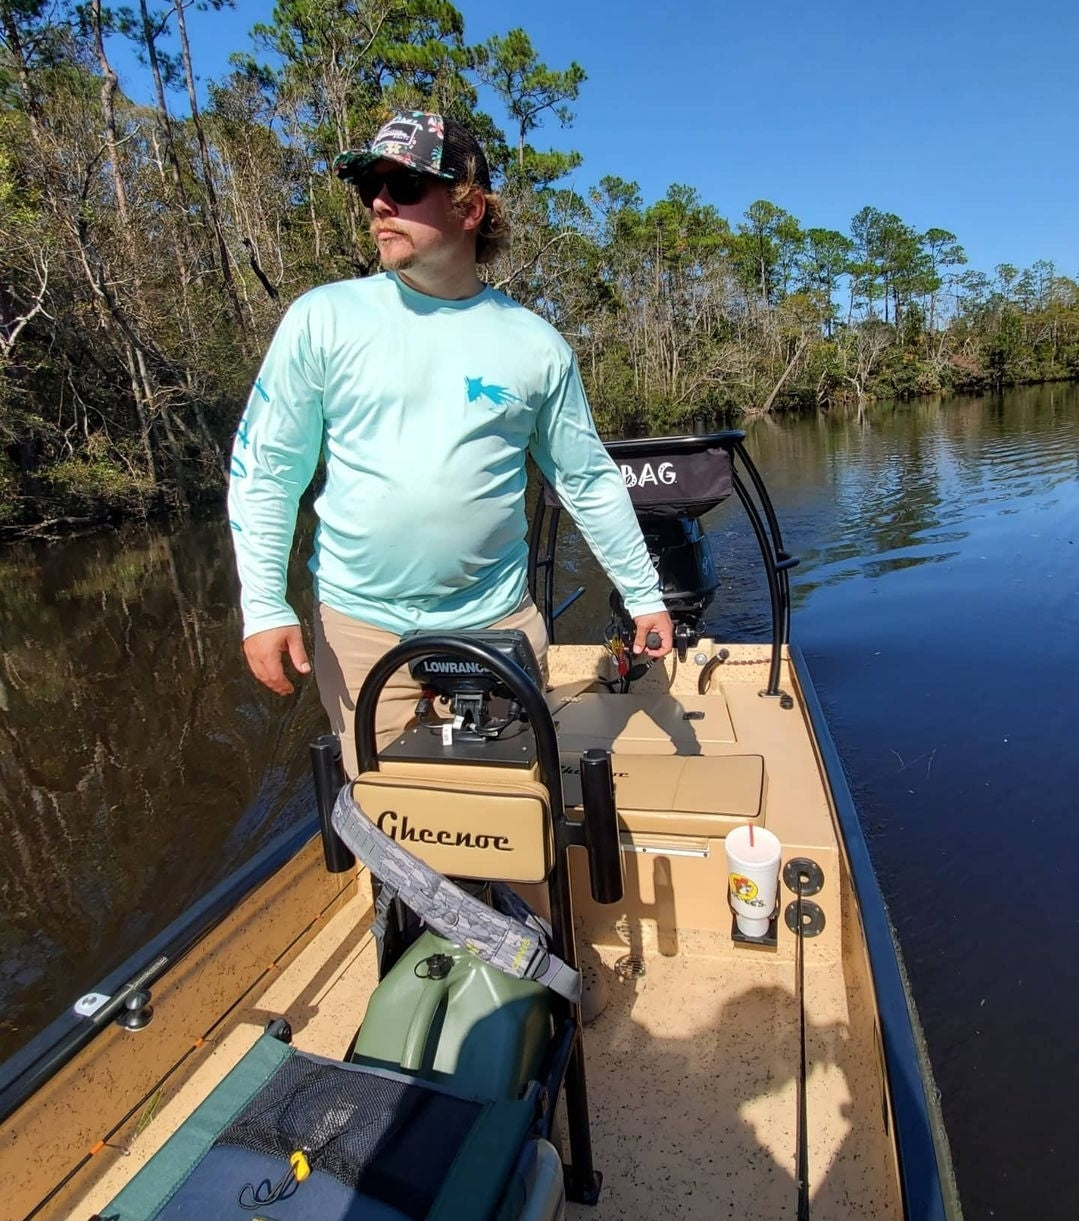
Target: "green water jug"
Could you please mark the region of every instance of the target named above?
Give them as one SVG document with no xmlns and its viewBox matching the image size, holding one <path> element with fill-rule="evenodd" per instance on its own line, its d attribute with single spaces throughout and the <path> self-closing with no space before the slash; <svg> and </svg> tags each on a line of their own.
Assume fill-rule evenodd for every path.
<svg viewBox="0 0 1079 1221">
<path fill-rule="evenodd" d="M 535 1076 L 553 1033 L 549 990 L 534 981 L 515 979 L 487 964 L 464 949 L 427 930 L 406 951 L 373 992 L 348 1059 L 355 1062 L 407 1071 L 423 1078 L 450 1084 L 458 1095 L 495 1100 L 518 1098 L 522 1085 Z"/>
</svg>

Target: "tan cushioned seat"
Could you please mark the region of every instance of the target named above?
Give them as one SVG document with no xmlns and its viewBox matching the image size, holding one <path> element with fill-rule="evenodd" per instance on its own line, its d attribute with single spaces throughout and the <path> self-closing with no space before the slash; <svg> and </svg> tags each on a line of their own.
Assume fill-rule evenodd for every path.
<svg viewBox="0 0 1079 1221">
<path fill-rule="evenodd" d="M 448 876 L 539 883 L 549 875 L 554 857 L 553 826 L 547 788 L 529 779 L 481 785 L 469 780 L 412 779 L 379 771 L 363 773 L 351 786 L 356 804 L 379 829 L 434 868 Z"/>
<path fill-rule="evenodd" d="M 763 820 L 766 779 L 762 755 L 714 756 L 680 756 L 615 752 L 612 756 L 616 806 L 624 830 L 701 837 L 723 837 L 731 825 L 750 820 Z M 562 760 L 566 806 L 580 805 L 579 756 L 564 754 Z"/>
<path fill-rule="evenodd" d="M 688 695 L 677 699 L 666 693 L 599 694 L 590 692 L 573 696 L 555 712 L 560 748 L 564 752 L 578 752 L 595 747 L 638 754 L 691 755 L 715 753 L 715 745 L 727 746 L 737 741 L 726 699 L 714 695 L 704 696 Z"/>
</svg>

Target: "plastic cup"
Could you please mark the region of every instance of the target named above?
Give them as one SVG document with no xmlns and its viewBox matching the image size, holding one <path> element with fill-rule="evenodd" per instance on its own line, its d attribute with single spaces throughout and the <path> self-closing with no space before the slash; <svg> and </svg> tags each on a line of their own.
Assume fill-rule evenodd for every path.
<svg viewBox="0 0 1079 1221">
<path fill-rule="evenodd" d="M 742 825 L 731 830 L 725 838 L 731 905 L 735 913 L 738 928 L 744 936 L 759 937 L 766 935 L 775 905 L 781 856 L 781 844 L 775 834 L 765 828 Z"/>
</svg>

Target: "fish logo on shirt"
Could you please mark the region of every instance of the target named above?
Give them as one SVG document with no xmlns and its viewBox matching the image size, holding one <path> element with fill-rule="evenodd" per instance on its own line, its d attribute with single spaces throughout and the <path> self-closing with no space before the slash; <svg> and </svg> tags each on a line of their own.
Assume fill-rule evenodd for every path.
<svg viewBox="0 0 1079 1221">
<path fill-rule="evenodd" d="M 249 423 L 247 415 L 240 419 L 236 434 L 236 441 L 230 463 L 230 473 L 233 478 L 245 478 L 248 473 L 247 463 L 239 454 L 239 449 L 248 450 L 251 442 L 249 434 Z"/>
<path fill-rule="evenodd" d="M 482 398 L 486 400 L 495 406 L 503 406 L 510 402 L 526 402 L 523 398 L 504 387 L 496 384 L 484 384 L 482 376 L 473 378 L 465 376 L 465 382 L 467 395 L 469 402 L 475 402 Z"/>
</svg>

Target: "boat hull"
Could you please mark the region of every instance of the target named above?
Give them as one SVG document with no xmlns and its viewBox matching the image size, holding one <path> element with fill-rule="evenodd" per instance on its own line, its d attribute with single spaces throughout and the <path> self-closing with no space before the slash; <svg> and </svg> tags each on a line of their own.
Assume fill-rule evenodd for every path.
<svg viewBox="0 0 1079 1221">
<path fill-rule="evenodd" d="M 614 905 L 594 902 L 584 853 L 571 849 L 574 908 L 586 967 L 607 990 L 607 1005 L 584 1035 L 595 1161 L 605 1177 L 597 1206 L 569 1205 L 568 1216 L 712 1218 L 717 1215 L 793 1216 L 800 1168 L 797 1147 L 801 1083 L 807 1119 L 808 1193 L 816 1221 L 869 1217 L 935 1221 L 958 1217 L 930 1078 L 886 914 L 841 769 L 800 656 L 783 651 L 778 695 L 763 695 L 774 665 L 768 647 L 729 645 L 722 664 L 707 668 L 720 646 L 706 641 L 696 657 L 656 667 L 627 697 L 594 682 L 606 665 L 604 650 L 587 646 L 552 647 L 550 704 L 559 734 L 567 807 L 575 806 L 574 759 L 595 745 L 611 751 L 623 851 L 625 894 Z M 109 1027 L 8 1117 L 0 1135 L 14 1217 L 78 1218 L 100 1210 L 256 1040 L 270 1018 L 286 1016 L 300 1049 L 336 1059 L 347 1055 L 377 977 L 370 881 L 364 869 L 328 875 L 318 839 L 307 841 L 152 985 L 153 1020 L 138 1032 Z M 784 916 L 797 896 L 783 888 L 773 936 L 758 943 L 737 937 L 727 896 L 726 833 L 748 820 L 779 835 L 785 861 L 813 861 L 825 882 L 814 898 L 822 928 L 800 944 Z"/>
</svg>

